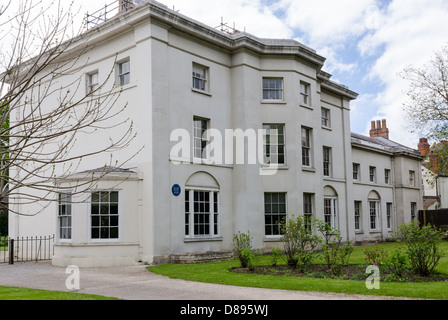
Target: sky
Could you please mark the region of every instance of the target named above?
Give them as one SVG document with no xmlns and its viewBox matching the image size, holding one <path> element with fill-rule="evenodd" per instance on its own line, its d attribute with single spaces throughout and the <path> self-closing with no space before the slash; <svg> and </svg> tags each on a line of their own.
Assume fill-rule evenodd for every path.
<svg viewBox="0 0 448 320">
<path fill-rule="evenodd" d="M 371 120 L 386 119 L 390 132 L 390 139 L 412 148 L 417 148 L 418 140 L 424 133 L 414 132 L 410 121 L 404 117 L 403 105 L 407 98 L 406 94 L 409 84 L 398 75 L 408 66 L 423 67 L 430 62 L 435 52 L 441 50 L 443 46 L 448 45 L 448 0 L 257 0 L 159 0 L 164 4 L 182 14 L 213 27 L 219 26 L 221 19 L 240 30 L 245 31 L 261 38 L 285 38 L 294 39 L 316 50 L 318 54 L 327 58 L 323 70 L 333 75 L 332 80 L 347 86 L 360 95 L 351 105 L 351 131 L 368 135 Z M 75 7 L 79 9 L 80 20 L 86 12 L 96 11 L 113 0 L 73 0 Z"/>
</svg>

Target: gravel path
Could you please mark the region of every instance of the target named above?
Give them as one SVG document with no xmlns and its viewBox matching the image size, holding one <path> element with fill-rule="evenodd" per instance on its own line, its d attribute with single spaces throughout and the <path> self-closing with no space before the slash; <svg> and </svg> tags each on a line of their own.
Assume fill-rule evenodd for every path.
<svg viewBox="0 0 448 320">
<path fill-rule="evenodd" d="M 249 288 L 200 283 L 171 279 L 148 272 L 143 265 L 135 266 L 107 268 L 80 268 L 80 288 L 78 292 L 119 298 L 126 300 L 176 300 L 180 301 L 221 300 L 284 300 L 403 300 L 395 298 L 327 293 L 306 292 Z M 27 263 L 17 263 L 13 265 L 0 264 L 0 286 L 8 286 L 61 291 L 69 291 L 66 286 L 66 282 L 70 274 L 66 273 L 66 269 L 52 266 L 49 262 L 29 262 Z"/>
</svg>

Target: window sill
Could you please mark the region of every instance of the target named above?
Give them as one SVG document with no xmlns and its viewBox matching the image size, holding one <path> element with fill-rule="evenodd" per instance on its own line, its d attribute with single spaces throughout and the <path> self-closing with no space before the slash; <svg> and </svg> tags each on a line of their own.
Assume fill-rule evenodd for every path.
<svg viewBox="0 0 448 320">
<path fill-rule="evenodd" d="M 303 167 L 302 165 L 302 171 L 315 173 L 316 171 L 316 169 L 311 167 Z"/>
<path fill-rule="evenodd" d="M 311 110 L 315 110 L 314 109 L 312 106 L 303 104 L 298 105 L 303 108 L 304 108 Z"/>
<path fill-rule="evenodd" d="M 330 127 L 324 126 L 322 126 L 322 129 L 325 130 L 329 131 L 333 131 L 334 130 Z"/>
<path fill-rule="evenodd" d="M 199 238 L 199 237 L 197 238 L 184 238 L 184 243 L 197 242 L 206 242 L 217 241 L 221 241 L 224 239 L 221 237 L 203 237 Z"/>
<path fill-rule="evenodd" d="M 93 242 L 89 241 L 91 242 L 59 242 L 55 243 L 55 246 L 66 247 L 88 247 L 109 246 L 119 246 L 123 247 L 128 246 L 136 246 L 140 245 L 137 243 L 133 243 L 113 242 Z"/>
<path fill-rule="evenodd" d="M 289 166 L 282 164 L 273 164 L 271 165 L 262 165 L 261 168 L 263 170 L 289 170 Z"/>
<path fill-rule="evenodd" d="M 210 92 L 203 90 L 192 88 L 191 91 L 197 93 L 202 94 L 207 96 L 212 97 L 212 94 Z"/>
<path fill-rule="evenodd" d="M 329 181 L 336 182 L 345 183 L 346 181 L 345 179 L 333 178 L 335 177 L 328 176 L 324 176 L 323 179 L 325 181 Z"/>
<path fill-rule="evenodd" d="M 265 99 L 264 99 L 260 101 L 262 102 L 260 103 L 265 104 L 280 104 L 284 105 L 288 103 L 287 102 L 283 100 L 277 100 L 271 99 L 273 100 Z"/>
<path fill-rule="evenodd" d="M 265 242 L 281 242 L 281 236 L 265 236 L 264 241 Z"/>
</svg>

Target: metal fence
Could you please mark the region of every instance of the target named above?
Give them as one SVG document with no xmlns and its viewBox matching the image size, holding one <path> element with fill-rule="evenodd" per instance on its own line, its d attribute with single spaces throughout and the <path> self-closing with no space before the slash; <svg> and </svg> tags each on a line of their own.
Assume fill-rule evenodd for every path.
<svg viewBox="0 0 448 320">
<path fill-rule="evenodd" d="M 85 20 L 87 29 L 94 27 L 106 21 L 123 12 L 126 12 L 134 8 L 136 3 L 140 2 L 142 1 L 126 0 L 116 0 L 109 4 L 104 5 L 102 8 L 92 13 L 86 13 Z"/>
<path fill-rule="evenodd" d="M 42 261 L 51 260 L 54 254 L 54 242 L 55 236 L 50 236 L 20 237 L 14 238 L 4 237 L 0 236 L 0 263 L 8 263 L 12 265 L 15 262 L 19 262 Z"/>
</svg>

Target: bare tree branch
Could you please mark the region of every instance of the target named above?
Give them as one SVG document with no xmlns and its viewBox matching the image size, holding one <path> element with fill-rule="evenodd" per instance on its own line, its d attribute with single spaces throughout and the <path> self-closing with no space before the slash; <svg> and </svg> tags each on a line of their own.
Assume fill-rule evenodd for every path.
<svg viewBox="0 0 448 320">
<path fill-rule="evenodd" d="M 14 11 L 10 0 L 5 6 L 0 7 L 0 38 L 2 42 L 0 57 L 0 196 L 2 200 L 8 198 L 10 203 L 37 204 L 44 208 L 53 201 L 57 200 L 56 193 L 67 192 L 84 193 L 94 186 L 106 175 L 121 167 L 136 155 L 141 149 L 130 152 L 128 158 L 119 162 L 112 157 L 112 153 L 128 147 L 135 137 L 133 122 L 127 115 L 127 102 L 123 102 L 122 92 L 113 85 L 115 60 L 111 65 L 107 78 L 94 90 L 86 93 L 84 68 L 89 62 L 87 54 L 91 48 L 87 44 L 88 39 L 82 30 L 74 30 L 73 3 L 65 8 L 62 1 L 55 1 L 43 8 L 43 1 L 19 0 L 14 2 Z M 61 179 L 69 179 L 82 165 L 84 160 L 101 154 L 111 154 L 109 161 L 98 164 L 105 170 L 80 180 L 70 180 L 70 187 L 60 183 Z M 94 148 L 83 148 L 80 141 L 85 140 L 87 136 L 101 133 L 107 136 L 110 128 L 121 128 L 120 134 L 113 138 L 109 137 L 103 144 Z M 19 215 L 25 214 L 9 206 L 10 210 Z"/>
</svg>

